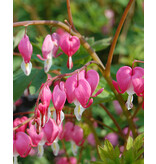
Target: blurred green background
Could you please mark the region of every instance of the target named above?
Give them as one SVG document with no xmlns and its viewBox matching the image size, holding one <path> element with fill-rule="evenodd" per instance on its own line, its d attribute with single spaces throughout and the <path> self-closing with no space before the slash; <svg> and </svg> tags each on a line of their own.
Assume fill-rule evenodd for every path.
<svg viewBox="0 0 156 164">
<path fill-rule="evenodd" d="M 94 49 L 104 64 L 106 64 L 111 42 L 123 13 L 129 1 L 127 0 L 71 0 L 71 10 L 74 24 L 77 30 L 81 33 Z M 121 66 L 126 65 L 132 66 L 133 59 L 144 60 L 144 13 L 143 0 L 136 0 L 131 8 L 118 39 L 117 45 L 115 49 L 111 71 L 112 78 L 115 80 L 117 71 Z M 64 22 L 65 19 L 68 19 L 66 0 L 13 0 L 13 20 L 14 22 L 30 20 L 56 20 Z M 33 68 L 31 75 L 27 77 L 24 75 L 20 68 L 22 57 L 14 55 L 13 60 L 13 68 L 14 78 L 13 84 L 14 94 L 13 96 L 14 102 L 19 99 L 30 82 L 32 82 L 30 88 L 30 92 L 32 95 L 36 94 L 42 82 L 45 82 L 46 78 L 44 71 Z M 115 98 L 105 80 L 101 78 L 98 88 L 104 87 L 105 89 L 103 93 L 94 99 L 94 103 L 91 110 L 92 112 L 93 118 L 100 120 L 112 128 L 116 129 L 112 121 L 97 103 L 103 102 L 116 119 L 122 128 L 127 127 L 127 122 L 121 113 L 120 117 L 116 113 L 112 102 Z M 42 54 L 41 49 L 43 41 L 46 35 L 50 33 L 50 26 L 29 26 L 27 29 L 27 33 L 33 46 L 33 54 L 31 59 L 33 66 L 39 66 L 43 67 L 43 62 L 36 57 L 36 54 Z M 91 60 L 91 58 L 81 46 L 77 53 L 73 56 L 74 68 L 70 71 L 66 67 L 67 56 L 63 55 L 54 60 L 54 64 L 51 68 L 51 70 L 59 70 L 63 73 L 72 71 L 79 68 L 87 62 Z M 20 158 L 19 163 L 26 164 L 30 163 L 39 164 L 46 164 L 55 163 L 53 154 L 51 149 L 47 148 L 44 155 L 41 159 L 35 156 L 31 157 L 29 156 L 24 159 Z M 82 154 L 82 163 L 89 163 L 91 156 L 97 157 L 97 153 L 95 147 L 94 149 L 86 144 L 85 149 Z M 18 53 L 17 45 L 24 34 L 24 27 L 17 27 L 13 29 L 14 38 L 13 43 L 14 52 Z M 137 115 L 139 119 L 136 123 L 139 132 L 143 132 L 144 116 L 142 108 Z M 96 132 L 102 141 L 106 134 L 110 132 L 109 130 L 102 127 L 97 127 Z M 138 101 L 137 96 L 134 96 L 134 106 L 137 107 Z M 70 155 L 72 155 L 69 143 L 65 143 Z M 143 67 L 143 63 L 137 63 L 136 65 Z M 126 92 L 123 96 L 126 102 L 127 96 Z M 82 127 L 86 125 L 79 122 L 78 124 Z M 122 140 L 118 142 L 122 145 Z M 55 31 L 55 26 L 52 31 Z M 54 74 L 50 73 L 53 77 Z M 135 111 L 131 111 L 132 114 Z M 90 132 L 86 132 L 87 135 Z"/>
</svg>

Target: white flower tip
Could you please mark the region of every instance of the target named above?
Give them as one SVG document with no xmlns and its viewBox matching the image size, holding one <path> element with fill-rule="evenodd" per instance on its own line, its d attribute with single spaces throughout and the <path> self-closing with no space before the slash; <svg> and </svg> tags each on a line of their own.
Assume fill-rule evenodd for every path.
<svg viewBox="0 0 156 164">
<path fill-rule="evenodd" d="M 76 105 L 75 110 L 74 108 L 74 113 L 78 121 L 80 121 L 82 116 L 82 114 L 85 110 L 85 108 L 84 108 L 80 105 Z"/>
<path fill-rule="evenodd" d="M 127 102 L 126 101 L 126 106 L 129 111 L 131 108 L 133 108 L 133 102 L 132 104 L 133 100 L 133 94 L 129 94 Z"/>
<path fill-rule="evenodd" d="M 58 143 L 54 141 L 51 146 L 51 147 L 53 151 L 53 153 L 56 157 L 58 155 L 59 151 L 60 148 Z"/>
<path fill-rule="evenodd" d="M 48 57 L 44 62 L 44 70 L 46 74 L 49 70 L 52 64 L 52 55 L 50 54 L 49 53 Z"/>
<path fill-rule="evenodd" d="M 44 153 L 44 149 L 42 144 L 41 146 L 39 143 L 38 148 L 38 155 L 37 153 L 38 157 L 42 157 Z"/>
<path fill-rule="evenodd" d="M 76 142 L 71 141 L 71 146 L 73 155 L 76 156 L 77 155 L 78 147 L 75 143 Z"/>
<path fill-rule="evenodd" d="M 13 156 L 14 158 L 14 163 L 12 164 L 18 164 L 18 160 L 17 159 L 18 155 Z"/>
<path fill-rule="evenodd" d="M 22 69 L 26 76 L 29 76 L 31 72 L 32 67 L 32 63 L 31 62 L 27 63 L 26 63 L 23 61 L 21 65 L 21 69 Z"/>
</svg>

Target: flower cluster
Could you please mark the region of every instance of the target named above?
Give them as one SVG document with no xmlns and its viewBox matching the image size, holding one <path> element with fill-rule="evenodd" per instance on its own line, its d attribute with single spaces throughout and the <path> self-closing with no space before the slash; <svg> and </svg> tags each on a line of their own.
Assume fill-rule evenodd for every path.
<svg viewBox="0 0 156 164">
<path fill-rule="evenodd" d="M 37 148 L 37 153 L 36 153 L 38 157 L 42 157 L 44 153 L 44 146 L 51 146 L 54 155 L 57 156 L 59 152 L 60 148 L 59 147 L 58 140 L 61 140 L 70 141 L 73 154 L 77 155 L 78 146 L 82 146 L 84 142 L 83 135 L 83 129 L 77 125 L 75 125 L 71 122 L 66 122 L 64 127 L 62 123 L 59 127 L 55 122 L 54 119 L 50 118 L 48 122 L 43 127 L 42 126 L 39 135 L 36 131 L 36 128 L 33 124 L 33 120 L 32 120 L 28 123 L 23 125 L 19 128 L 14 131 L 13 136 L 13 148 L 14 164 L 17 164 L 17 157 L 19 156 L 23 158 L 24 158 L 29 155 Z M 23 116 L 25 117 L 20 118 L 16 118 L 13 123 L 14 128 L 15 127 L 20 124 L 27 120 L 27 117 Z"/>
<path fill-rule="evenodd" d="M 37 107 L 36 105 L 35 111 L 36 115 L 35 122 L 36 122 L 38 126 L 44 127 L 45 123 L 49 120 L 51 114 L 50 111 L 49 107 L 51 98 L 55 109 L 53 113 L 53 117 L 57 125 L 61 125 L 62 122 L 64 118 L 64 113 L 62 110 L 67 99 L 68 103 L 74 103 L 75 105 L 74 113 L 78 121 L 82 120 L 81 119 L 82 114 L 85 110 L 87 108 L 93 103 L 93 97 L 95 97 L 100 94 L 103 90 L 103 87 L 94 94 L 94 92 L 98 85 L 99 81 L 99 77 L 98 73 L 94 70 L 90 70 L 86 72 L 87 71 L 83 70 L 78 73 L 76 73 L 69 77 L 65 82 L 63 81 L 56 81 L 54 84 L 54 88 L 52 94 L 49 87 L 51 83 L 46 84 L 42 84 L 41 89 L 41 94 L 40 99 L 41 101 Z"/>
<path fill-rule="evenodd" d="M 63 54 L 63 52 L 64 52 L 68 57 L 67 63 L 67 67 L 70 69 L 72 69 L 73 65 L 72 59 L 72 55 L 74 55 L 79 48 L 80 46 L 80 42 L 79 38 L 75 36 L 71 36 L 69 33 L 65 32 L 62 33 L 64 34 L 53 33 L 52 35 L 48 34 L 45 38 L 43 42 L 42 49 L 42 53 L 43 57 L 39 54 L 37 54 L 37 56 L 40 60 L 44 61 L 44 70 L 46 74 L 49 70 L 52 64 L 52 59 L 57 57 Z M 18 46 L 19 51 L 22 56 L 23 60 L 21 67 L 25 75 L 29 76 L 31 72 L 32 67 L 32 63 L 30 61 L 33 51 L 33 49 L 32 45 L 29 40 L 29 37 L 25 34 L 21 40 Z M 64 51 L 57 54 L 59 47 Z"/>
</svg>

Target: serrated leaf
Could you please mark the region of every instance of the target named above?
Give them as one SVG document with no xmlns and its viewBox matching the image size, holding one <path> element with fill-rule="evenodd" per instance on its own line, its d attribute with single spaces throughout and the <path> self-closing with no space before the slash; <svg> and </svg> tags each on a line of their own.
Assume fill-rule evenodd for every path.
<svg viewBox="0 0 156 164">
<path fill-rule="evenodd" d="M 98 149 L 100 157 L 102 161 L 105 161 L 106 157 L 105 156 L 106 151 L 105 153 L 104 149 L 100 146 L 98 146 Z"/>
<path fill-rule="evenodd" d="M 144 133 L 140 134 L 139 137 L 138 135 L 134 141 L 133 146 L 135 150 L 136 151 L 140 149 L 143 145 L 144 141 Z"/>
<path fill-rule="evenodd" d="M 111 153 L 112 152 L 114 151 L 113 146 L 110 141 L 106 139 L 104 142 L 104 150 L 105 150 Z"/>
<path fill-rule="evenodd" d="M 126 149 L 129 150 L 133 145 L 133 139 L 130 135 L 127 141 Z"/>
</svg>

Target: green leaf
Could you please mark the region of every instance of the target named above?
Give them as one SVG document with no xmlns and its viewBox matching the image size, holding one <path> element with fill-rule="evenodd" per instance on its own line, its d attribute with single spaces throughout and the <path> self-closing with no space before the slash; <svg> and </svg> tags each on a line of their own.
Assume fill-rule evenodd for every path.
<svg viewBox="0 0 156 164">
<path fill-rule="evenodd" d="M 91 47 L 96 51 L 100 51 L 105 49 L 109 46 L 112 39 L 110 36 L 109 38 L 105 38 L 97 41 L 92 44 Z"/>
<path fill-rule="evenodd" d="M 21 95 L 22 95 L 24 91 L 27 87 L 36 74 L 37 72 L 37 70 L 36 69 L 32 69 L 31 72 L 32 73 L 28 76 L 25 75 L 21 69 L 15 74 L 14 73 L 13 80 L 13 98 L 15 102 Z"/>
<path fill-rule="evenodd" d="M 125 164 L 129 164 L 128 163 L 130 164 L 135 161 L 134 157 L 134 153 L 132 148 L 131 148 L 123 153 L 123 157 Z"/>
<path fill-rule="evenodd" d="M 98 149 L 100 157 L 102 161 L 105 161 L 106 157 L 105 156 L 106 152 L 102 147 L 98 145 Z"/>
<path fill-rule="evenodd" d="M 133 146 L 135 150 L 136 151 L 140 149 L 143 145 L 144 141 L 144 133 L 140 134 L 139 137 L 138 135 L 134 141 Z"/>
<path fill-rule="evenodd" d="M 141 160 L 138 160 L 132 163 L 133 164 L 144 164 L 144 159 L 139 159 Z"/>
<path fill-rule="evenodd" d="M 113 146 L 110 141 L 106 139 L 104 142 L 104 150 L 105 150 L 111 153 L 112 152 L 114 151 Z"/>
<path fill-rule="evenodd" d="M 120 150 L 118 146 L 116 146 L 114 150 L 114 152 L 115 158 L 119 158 L 120 152 Z"/>
<path fill-rule="evenodd" d="M 39 70 L 37 75 L 32 81 L 31 85 L 35 87 L 36 91 L 40 88 L 41 84 L 45 82 L 47 78 L 47 75 L 44 71 L 44 69 L 40 69 L 42 70 Z"/>
<path fill-rule="evenodd" d="M 126 149 L 129 150 L 133 145 L 133 139 L 130 135 L 127 141 Z"/>
<path fill-rule="evenodd" d="M 16 36 L 13 37 L 13 49 L 15 49 L 24 35 L 25 31 L 25 29 L 23 29 L 19 31 Z"/>
<path fill-rule="evenodd" d="M 137 160 L 140 156 L 140 155 L 144 153 L 144 148 L 141 149 L 137 152 L 135 156 L 135 160 Z"/>
<path fill-rule="evenodd" d="M 34 68 L 31 70 L 31 74 L 28 76 L 25 75 L 22 70 L 19 70 L 15 75 L 14 73 L 13 80 L 13 88 L 14 92 L 13 93 L 13 98 L 15 102 L 21 95 L 22 95 L 24 91 L 30 83 L 31 81 L 31 85 L 35 87 L 35 90 L 38 90 L 40 88 L 41 84 L 45 82 L 46 80 L 46 76 L 47 78 L 46 74 L 45 74 L 43 69 L 41 70 L 39 70 Z"/>
</svg>

